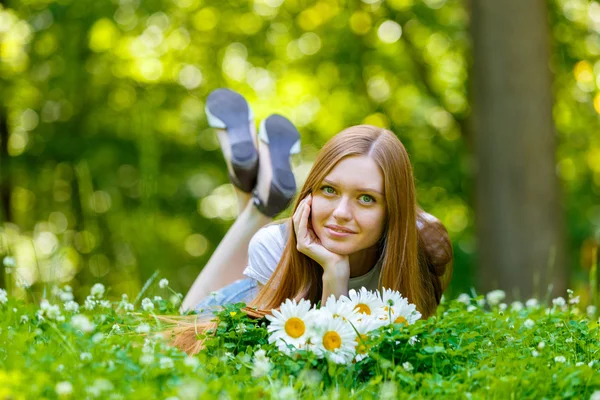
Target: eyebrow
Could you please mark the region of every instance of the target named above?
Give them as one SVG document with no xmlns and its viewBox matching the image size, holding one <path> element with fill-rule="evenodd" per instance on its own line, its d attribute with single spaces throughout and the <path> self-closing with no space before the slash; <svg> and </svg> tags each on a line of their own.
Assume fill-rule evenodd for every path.
<svg viewBox="0 0 600 400">
<path fill-rule="evenodd" d="M 384 197 L 384 194 L 378 190 L 371 188 L 357 188 L 357 191 L 364 192 L 373 192 L 378 194 L 383 197 Z M 331 181 L 327 179 L 324 179 L 323 182 L 334 186 L 340 186 L 337 182 Z"/>
</svg>

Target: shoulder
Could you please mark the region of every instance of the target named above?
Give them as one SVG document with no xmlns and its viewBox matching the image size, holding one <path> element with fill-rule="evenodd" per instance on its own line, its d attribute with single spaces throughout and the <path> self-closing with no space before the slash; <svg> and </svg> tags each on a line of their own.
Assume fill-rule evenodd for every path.
<svg viewBox="0 0 600 400">
<path fill-rule="evenodd" d="M 270 248 L 275 246 L 278 247 L 284 247 L 285 242 L 287 237 L 282 231 L 283 227 L 278 224 L 272 224 L 259 229 L 250 240 L 250 248 L 255 247 L 266 247 Z"/>
</svg>

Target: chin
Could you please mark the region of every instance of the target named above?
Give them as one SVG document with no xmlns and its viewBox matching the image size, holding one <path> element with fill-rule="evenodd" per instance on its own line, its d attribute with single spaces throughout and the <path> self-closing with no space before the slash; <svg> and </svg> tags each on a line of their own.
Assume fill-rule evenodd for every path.
<svg viewBox="0 0 600 400">
<path fill-rule="evenodd" d="M 349 255 L 356 252 L 355 247 L 350 243 L 344 243 L 333 240 L 327 238 L 327 239 L 321 241 L 322 245 L 328 250 L 334 253 L 341 255 Z"/>
</svg>

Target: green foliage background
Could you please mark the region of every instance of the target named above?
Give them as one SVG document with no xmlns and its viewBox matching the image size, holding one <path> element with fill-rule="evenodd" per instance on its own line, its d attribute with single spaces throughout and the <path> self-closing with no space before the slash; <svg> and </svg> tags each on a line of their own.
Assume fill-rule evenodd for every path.
<svg viewBox="0 0 600 400">
<path fill-rule="evenodd" d="M 455 246 L 455 275 L 449 291 L 456 294 L 474 284 L 476 238 L 474 234 L 472 133 L 468 125 L 470 49 L 469 14 L 466 1 L 450 0 L 317 0 L 257 0 L 253 2 L 204 0 L 112 0 L 8 0 L 0 7 L 0 118 L 8 117 L 7 157 L 3 157 L 1 167 L 4 208 L 0 255 L 15 255 L 17 268 L 7 270 L 7 283 L 18 294 L 21 280 L 39 285 L 51 281 L 71 282 L 77 293 L 86 293 L 94 282 L 101 281 L 120 293 L 138 294 L 141 284 L 157 269 L 179 290 L 185 292 L 235 218 L 236 204 L 214 133 L 208 128 L 203 110 L 205 97 L 216 87 L 229 87 L 242 93 L 252 104 L 258 122 L 272 113 L 284 114 L 298 126 L 303 139 L 303 153 L 294 163 L 300 185 L 319 147 L 335 133 L 353 124 L 367 123 L 390 128 L 400 137 L 412 157 L 421 205 L 445 223 Z M 554 114 L 559 138 L 557 173 L 562 181 L 573 277 L 576 283 L 585 277 L 586 252 L 580 260 L 580 251 L 600 226 L 600 58 L 600 3 L 581 0 L 548 0 L 553 50 L 551 66 L 555 74 Z"/>
</svg>

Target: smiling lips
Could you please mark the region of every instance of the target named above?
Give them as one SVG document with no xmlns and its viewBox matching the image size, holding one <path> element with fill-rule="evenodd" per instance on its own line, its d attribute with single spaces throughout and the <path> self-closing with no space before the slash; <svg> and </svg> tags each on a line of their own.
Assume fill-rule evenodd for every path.
<svg viewBox="0 0 600 400">
<path fill-rule="evenodd" d="M 335 225 L 328 225 L 326 226 L 325 226 L 330 234 L 335 237 L 341 237 L 346 236 L 357 233 L 355 232 L 343 227 Z"/>
</svg>

